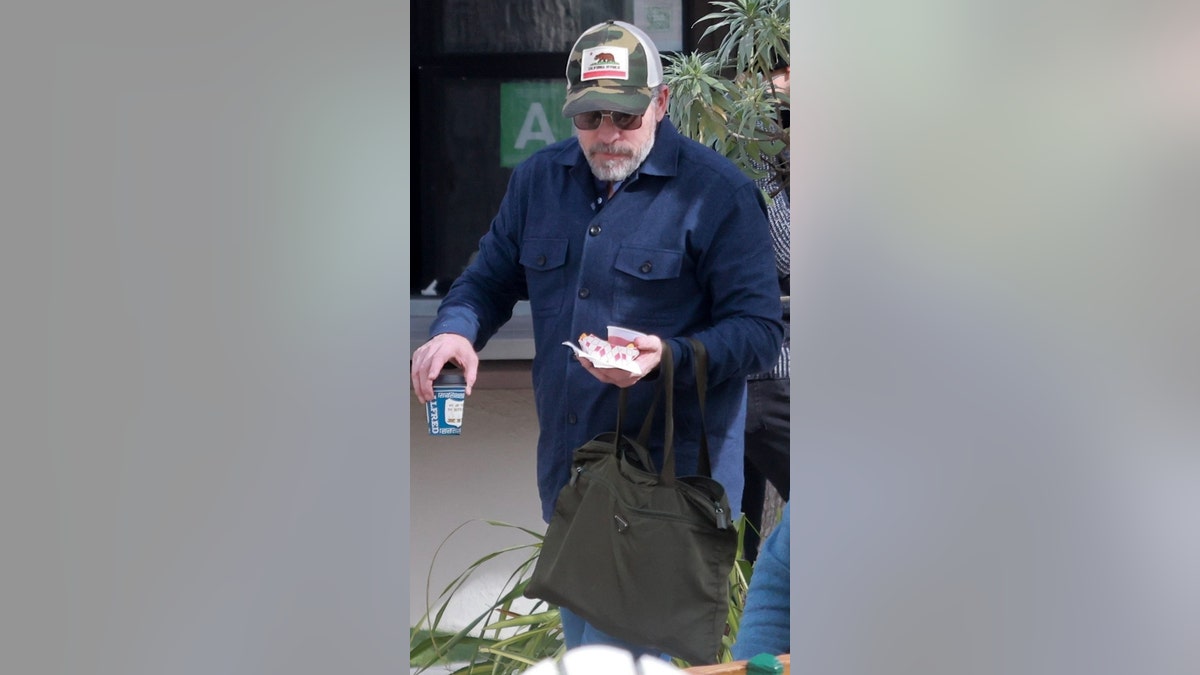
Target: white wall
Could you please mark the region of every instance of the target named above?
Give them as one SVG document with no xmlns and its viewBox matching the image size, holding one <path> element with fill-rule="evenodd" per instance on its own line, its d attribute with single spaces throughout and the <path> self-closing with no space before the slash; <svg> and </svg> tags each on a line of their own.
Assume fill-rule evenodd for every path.
<svg viewBox="0 0 1200 675">
<path fill-rule="evenodd" d="M 456 527 L 473 520 L 494 520 L 527 527 L 539 532 L 544 531 L 536 485 L 535 463 L 537 427 L 532 389 L 476 389 L 466 403 L 462 436 L 434 437 L 426 433 L 424 407 L 410 394 L 411 453 L 410 582 L 410 622 L 416 622 L 425 610 L 425 587 L 435 550 Z M 430 586 L 433 597 L 467 566 L 493 550 L 532 541 L 530 536 L 512 529 L 494 527 L 481 522 L 471 522 L 451 538 L 438 555 Z M 501 558 L 463 594 L 469 601 L 447 613 L 446 623 L 457 628 L 484 609 L 516 565 L 517 558 Z"/>
</svg>

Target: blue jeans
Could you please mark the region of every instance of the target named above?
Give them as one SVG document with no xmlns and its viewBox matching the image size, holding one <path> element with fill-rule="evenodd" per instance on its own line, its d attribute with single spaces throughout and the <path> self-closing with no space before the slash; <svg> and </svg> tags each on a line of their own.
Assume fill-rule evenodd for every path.
<svg viewBox="0 0 1200 675">
<path fill-rule="evenodd" d="M 656 650 L 642 647 L 619 639 L 602 632 L 586 622 L 583 618 L 564 607 L 559 607 L 565 641 L 567 649 L 572 649 L 579 646 L 600 644 L 618 647 L 626 650 L 633 654 L 635 659 L 647 654 L 669 660 L 669 658 Z"/>
</svg>

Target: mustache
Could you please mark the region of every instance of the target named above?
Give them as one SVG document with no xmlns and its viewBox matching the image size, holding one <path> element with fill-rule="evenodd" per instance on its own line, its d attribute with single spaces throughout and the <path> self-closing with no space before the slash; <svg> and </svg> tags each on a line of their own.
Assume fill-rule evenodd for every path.
<svg viewBox="0 0 1200 675">
<path fill-rule="evenodd" d="M 618 144 L 598 143 L 588 148 L 588 156 L 594 156 L 599 153 L 619 155 L 632 158 L 635 154 L 633 149 Z"/>
</svg>

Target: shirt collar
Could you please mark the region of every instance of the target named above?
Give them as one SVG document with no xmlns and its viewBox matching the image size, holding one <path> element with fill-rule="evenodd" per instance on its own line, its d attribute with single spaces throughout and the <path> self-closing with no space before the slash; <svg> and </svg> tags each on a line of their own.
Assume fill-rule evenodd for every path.
<svg viewBox="0 0 1200 675">
<path fill-rule="evenodd" d="M 646 175 L 672 176 L 676 175 L 681 142 L 683 138 L 671 122 L 669 118 L 664 116 L 656 131 L 655 143 L 646 159 L 637 171 Z"/>
</svg>

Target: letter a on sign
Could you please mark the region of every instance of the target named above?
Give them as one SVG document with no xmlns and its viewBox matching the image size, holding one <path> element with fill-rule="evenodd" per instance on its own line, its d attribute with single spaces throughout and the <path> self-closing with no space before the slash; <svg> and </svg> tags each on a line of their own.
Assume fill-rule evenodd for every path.
<svg viewBox="0 0 1200 675">
<path fill-rule="evenodd" d="M 539 102 L 535 101 L 530 104 L 514 146 L 518 150 L 524 150 L 529 140 L 539 140 L 551 145 L 556 140 L 551 129 L 543 105 Z"/>
<path fill-rule="evenodd" d="M 571 121 L 560 114 L 565 98 L 566 91 L 560 81 L 552 80 L 502 82 L 500 89 L 501 98 L 499 151 L 501 167 L 511 168 L 541 149 L 556 142 L 570 137 L 573 132 Z"/>
</svg>

